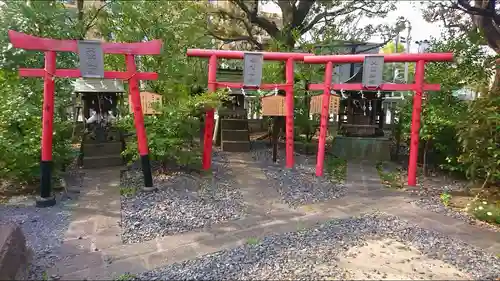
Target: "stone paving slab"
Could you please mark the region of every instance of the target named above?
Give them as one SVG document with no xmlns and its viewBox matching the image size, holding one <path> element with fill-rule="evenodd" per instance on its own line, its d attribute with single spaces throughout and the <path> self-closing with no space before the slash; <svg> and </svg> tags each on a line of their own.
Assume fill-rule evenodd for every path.
<svg viewBox="0 0 500 281">
<path fill-rule="evenodd" d="M 121 229 L 119 225 L 121 218 L 120 208 L 119 169 L 109 168 L 111 169 L 91 170 L 87 170 L 84 179 L 84 183 L 79 198 L 71 205 L 72 211 L 71 216 L 72 220 L 64 237 L 63 244 L 59 250 L 59 256 L 64 257 L 55 266 L 47 271 L 49 276 L 55 275 L 66 278 L 70 278 L 74 272 L 78 272 L 99 267 L 104 265 L 107 259 L 102 251 L 108 248 L 118 247 L 122 245 L 121 236 Z M 86 276 L 80 275 L 80 280 Z"/>
</svg>

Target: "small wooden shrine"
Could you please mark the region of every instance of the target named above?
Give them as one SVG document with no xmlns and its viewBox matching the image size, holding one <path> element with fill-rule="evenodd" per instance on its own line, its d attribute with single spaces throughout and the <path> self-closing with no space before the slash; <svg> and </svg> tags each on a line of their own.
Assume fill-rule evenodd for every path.
<svg viewBox="0 0 500 281">
<path fill-rule="evenodd" d="M 383 127 L 385 114 L 382 105 L 384 98 L 384 94 L 377 91 L 345 91 L 340 93 L 342 100 L 340 101 L 339 112 L 339 132 L 346 136 L 369 137 L 384 136 Z M 360 70 L 349 80 L 344 83 L 362 83 L 362 71 Z"/>
<path fill-rule="evenodd" d="M 220 144 L 222 151 L 235 152 L 245 152 L 250 150 L 250 138 L 248 126 L 247 111 L 245 104 L 245 94 L 244 90 L 236 88 L 228 89 L 229 93 L 229 99 L 223 102 L 222 106 L 217 110 L 216 117 L 215 132 L 213 140 L 218 147 Z M 238 82 L 242 80 L 243 72 L 239 67 L 230 67 L 221 65 L 221 66 L 217 71 L 217 80 L 227 82 Z"/>
<path fill-rule="evenodd" d="M 80 148 L 79 164 L 86 168 L 96 168 L 121 165 L 123 162 L 121 155 L 124 145 L 123 137 L 121 132 L 113 126 L 113 122 L 119 115 L 118 105 L 125 91 L 122 82 L 119 80 L 85 78 L 74 81 L 74 95 L 76 102 L 76 116 L 80 115 L 80 109 L 83 109 L 83 117 L 84 131 Z"/>
</svg>

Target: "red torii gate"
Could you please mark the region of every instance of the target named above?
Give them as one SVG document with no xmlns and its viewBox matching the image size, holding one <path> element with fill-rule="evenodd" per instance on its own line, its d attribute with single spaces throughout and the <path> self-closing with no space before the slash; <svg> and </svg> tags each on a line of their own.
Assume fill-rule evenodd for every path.
<svg viewBox="0 0 500 281">
<path fill-rule="evenodd" d="M 323 90 L 322 110 L 320 124 L 320 133 L 317 158 L 316 173 L 317 176 L 322 176 L 325 150 L 325 142 L 327 130 L 328 114 L 328 108 L 331 90 L 359 90 L 402 91 L 415 91 L 413 98 L 413 104 L 409 161 L 408 172 L 408 186 L 416 186 L 417 163 L 422 99 L 422 95 L 424 91 L 440 91 L 440 84 L 426 84 L 424 80 L 426 62 L 436 62 L 453 61 L 453 53 L 424 53 L 422 54 L 391 54 L 383 55 L 384 62 L 416 62 L 415 80 L 415 84 L 382 84 L 375 88 L 369 89 L 362 84 L 332 84 L 332 78 L 333 64 L 359 63 L 363 63 L 367 55 L 339 55 L 309 56 L 304 58 L 304 63 L 319 64 L 326 64 L 325 70 L 324 83 L 320 84 L 309 84 L 309 90 Z"/>
<path fill-rule="evenodd" d="M 294 159 L 293 155 L 294 149 L 294 115 L 293 117 L 294 103 L 293 89 L 294 81 L 294 61 L 304 61 L 304 56 L 311 56 L 314 54 L 302 53 L 259 52 L 228 51 L 224 50 L 188 49 L 187 56 L 196 57 L 209 57 L 208 76 L 208 88 L 209 92 L 214 92 L 219 88 L 224 88 L 263 89 L 278 89 L 285 90 L 286 94 L 285 100 L 286 114 L 286 168 L 292 168 L 294 164 Z M 258 87 L 246 86 L 242 83 L 226 82 L 220 82 L 216 81 L 217 63 L 217 58 L 234 59 L 244 59 L 245 53 L 261 54 L 264 60 L 279 61 L 286 61 L 286 82 L 281 84 L 262 84 Z M 202 166 L 205 171 L 211 168 L 212 141 L 214 126 L 214 109 L 209 109 L 206 114 L 204 138 L 204 145 L 202 162 Z"/>
<path fill-rule="evenodd" d="M 36 207 L 47 207 L 55 205 L 55 198 L 52 194 L 51 188 L 52 145 L 54 102 L 55 78 L 77 78 L 82 77 L 80 69 L 56 69 L 56 52 L 71 52 L 78 53 L 78 40 L 62 40 L 37 37 L 10 30 L 8 34 L 13 47 L 28 50 L 45 51 L 45 69 L 20 68 L 19 72 L 20 76 L 29 77 L 43 77 L 44 81 L 42 124 L 41 159 L 41 186 L 40 195 L 36 203 Z M 125 55 L 127 71 L 123 72 L 117 71 L 104 71 L 104 79 L 120 79 L 129 82 L 129 97 L 133 104 L 134 118 L 138 142 L 138 146 L 144 177 L 145 188 L 153 188 L 151 169 L 148 152 L 147 138 L 144 123 L 138 83 L 139 80 L 156 80 L 159 76 L 154 72 L 137 72 L 135 60 L 135 55 L 155 55 L 160 54 L 162 46 L 162 40 L 154 40 L 149 42 L 129 43 L 101 43 L 102 53 L 107 54 L 120 54 Z"/>
</svg>

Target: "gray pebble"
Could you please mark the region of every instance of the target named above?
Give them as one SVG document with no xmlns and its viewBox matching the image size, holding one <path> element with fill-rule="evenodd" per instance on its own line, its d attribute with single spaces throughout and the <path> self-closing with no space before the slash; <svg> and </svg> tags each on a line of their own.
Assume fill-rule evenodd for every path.
<svg viewBox="0 0 500 281">
<path fill-rule="evenodd" d="M 185 173 L 178 172 L 168 176 L 155 176 L 154 181 L 159 188 L 158 192 L 139 192 L 132 196 L 122 196 L 122 238 L 125 243 L 134 243 L 146 241 L 159 237 L 173 235 L 207 227 L 226 221 L 239 219 L 244 216 L 244 211 L 242 197 L 229 174 L 230 170 L 228 158 L 223 152 L 215 151 L 213 158 L 213 179 Z M 142 173 L 138 170 L 132 170 L 123 174 L 121 186 L 142 186 Z"/>
<path fill-rule="evenodd" d="M 339 183 L 333 183 L 326 177 L 317 177 L 315 174 L 315 167 L 316 157 L 313 155 L 305 155 L 295 154 L 295 165 L 293 169 L 285 168 L 283 164 L 278 164 L 272 163 L 272 149 L 260 149 L 252 151 L 252 156 L 255 161 L 261 164 L 261 168 L 269 181 L 269 184 L 275 188 L 280 194 L 283 200 L 292 207 L 326 201 L 331 199 L 340 198 L 346 194 L 346 186 Z M 285 163 L 285 151 L 282 149 L 278 151 L 278 155 L 281 160 L 279 163 Z"/>
<path fill-rule="evenodd" d="M 263 238 L 259 245 L 251 247 L 247 245 L 206 255 L 199 258 L 174 264 L 151 271 L 140 274 L 136 280 L 148 280 L 152 278 L 157 278 L 163 280 L 239 280 L 292 279 L 297 280 L 330 279 L 349 279 L 346 272 L 336 266 L 336 258 L 344 253 L 346 249 L 366 244 L 366 240 L 391 238 L 416 248 L 424 253 L 431 253 L 436 250 L 438 245 L 444 245 L 447 256 L 455 257 L 447 262 L 469 274 L 476 280 L 494 280 L 500 272 L 500 260 L 490 254 L 463 242 L 417 226 L 392 216 L 387 216 L 383 214 L 370 214 L 354 218 L 333 220 L 323 224 L 315 230 L 311 229 L 298 232 L 291 232 L 279 235 L 273 235 Z M 321 272 L 316 272 L 317 264 L 326 265 Z"/>
</svg>

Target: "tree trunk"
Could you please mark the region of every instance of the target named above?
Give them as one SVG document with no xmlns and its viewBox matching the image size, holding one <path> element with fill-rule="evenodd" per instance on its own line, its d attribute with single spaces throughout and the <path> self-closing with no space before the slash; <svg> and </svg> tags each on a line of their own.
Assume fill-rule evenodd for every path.
<svg viewBox="0 0 500 281">
<path fill-rule="evenodd" d="M 495 62 L 495 67 L 496 65 L 495 71 L 495 75 L 491 91 L 494 94 L 500 94 L 500 59 L 497 59 Z"/>
<path fill-rule="evenodd" d="M 277 160 L 278 145 L 279 137 L 278 139 L 279 133 L 279 125 L 280 117 L 274 116 L 276 117 L 273 117 L 272 138 L 271 136 L 273 150 L 272 151 L 273 164 L 277 162 Z"/>
<path fill-rule="evenodd" d="M 84 29 L 85 24 L 84 23 L 83 18 L 84 20 L 84 0 L 77 0 L 77 15 L 78 25 L 81 30 L 80 33 L 80 38 L 77 39 L 81 40 L 85 39 L 86 35 Z"/>
<path fill-rule="evenodd" d="M 423 174 L 426 178 L 428 176 L 427 161 L 427 157 L 428 151 L 430 147 L 430 140 L 426 140 L 425 143 L 423 153 Z"/>
</svg>

